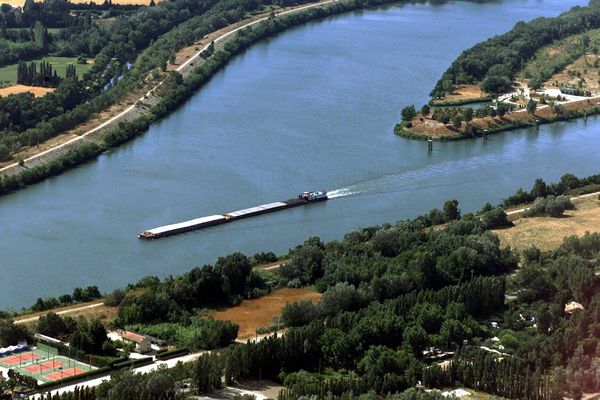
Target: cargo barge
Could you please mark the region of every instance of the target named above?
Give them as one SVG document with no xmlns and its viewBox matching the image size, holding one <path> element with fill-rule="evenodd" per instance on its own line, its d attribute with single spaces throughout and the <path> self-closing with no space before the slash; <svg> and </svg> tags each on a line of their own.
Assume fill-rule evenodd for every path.
<svg viewBox="0 0 600 400">
<path fill-rule="evenodd" d="M 220 215 L 213 215 L 151 229 L 139 233 L 137 237 L 145 239 L 154 239 L 218 225 L 263 214 L 275 212 L 281 210 L 300 206 L 315 202 L 329 200 L 325 192 L 316 191 L 312 192 L 303 192 L 296 198 L 278 202 L 270 203 L 249 208 L 235 211 Z"/>
</svg>

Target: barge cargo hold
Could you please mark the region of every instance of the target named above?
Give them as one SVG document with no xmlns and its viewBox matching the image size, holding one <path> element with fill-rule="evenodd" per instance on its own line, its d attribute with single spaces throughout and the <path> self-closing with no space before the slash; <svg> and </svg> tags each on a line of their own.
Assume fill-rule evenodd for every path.
<svg viewBox="0 0 600 400">
<path fill-rule="evenodd" d="M 270 203 L 249 208 L 230 212 L 222 215 L 213 215 L 151 229 L 142 232 L 138 234 L 138 238 L 149 239 L 154 239 L 159 238 L 226 223 L 254 216 L 300 206 L 315 202 L 328 200 L 326 192 L 303 192 L 297 198 L 284 201 Z"/>
</svg>

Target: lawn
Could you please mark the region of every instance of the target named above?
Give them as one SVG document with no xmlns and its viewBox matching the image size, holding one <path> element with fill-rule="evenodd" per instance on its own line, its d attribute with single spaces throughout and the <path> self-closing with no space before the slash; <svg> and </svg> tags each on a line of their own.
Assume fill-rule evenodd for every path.
<svg viewBox="0 0 600 400">
<path fill-rule="evenodd" d="M 76 58 L 72 57 L 43 57 L 45 58 L 29 61 L 28 63 L 33 61 L 39 64 L 42 61 L 50 62 L 53 67 L 61 77 L 65 75 L 67 65 L 74 64 L 76 65 L 76 70 L 78 75 L 81 76 L 92 67 L 93 64 L 89 63 L 84 65 L 76 64 Z M 13 64 L 0 68 L 0 83 L 16 83 L 17 77 L 17 72 L 18 64 Z"/>
</svg>

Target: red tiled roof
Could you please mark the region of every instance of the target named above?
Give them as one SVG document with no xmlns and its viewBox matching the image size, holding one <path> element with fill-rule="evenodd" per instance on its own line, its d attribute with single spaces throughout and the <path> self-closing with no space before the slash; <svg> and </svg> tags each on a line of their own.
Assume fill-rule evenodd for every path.
<svg viewBox="0 0 600 400">
<path fill-rule="evenodd" d="M 131 332 L 125 331 L 122 335 L 122 339 L 130 341 L 136 343 L 140 343 L 144 341 L 146 339 L 145 336 Z"/>
</svg>

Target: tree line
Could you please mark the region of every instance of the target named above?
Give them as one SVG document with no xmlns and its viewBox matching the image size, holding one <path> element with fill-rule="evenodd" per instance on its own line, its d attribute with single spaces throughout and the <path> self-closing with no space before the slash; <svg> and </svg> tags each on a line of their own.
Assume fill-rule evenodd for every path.
<svg viewBox="0 0 600 400">
<path fill-rule="evenodd" d="M 57 87 L 61 80 L 57 73 L 49 62 L 42 61 L 39 65 L 39 72 L 37 69 L 37 65 L 34 61 L 28 65 L 24 62 L 19 62 L 17 70 L 17 83 L 19 84 L 31 86 L 52 87 Z M 71 69 L 67 69 L 67 73 L 72 73 Z"/>
</svg>

